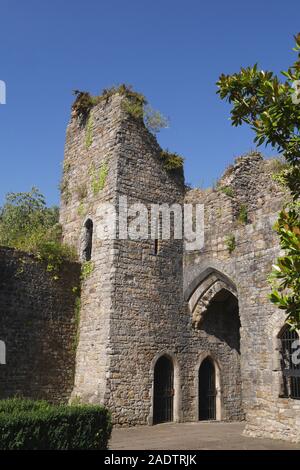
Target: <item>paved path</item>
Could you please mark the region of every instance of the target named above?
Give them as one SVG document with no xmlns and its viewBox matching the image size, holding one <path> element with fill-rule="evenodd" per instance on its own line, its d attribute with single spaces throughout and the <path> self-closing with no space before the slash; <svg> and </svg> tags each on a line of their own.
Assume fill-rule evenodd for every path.
<svg viewBox="0 0 300 470">
<path fill-rule="evenodd" d="M 300 444 L 292 444 L 284 441 L 265 439 L 256 439 L 243 436 L 244 423 L 171 423 L 152 426 L 142 426 L 130 428 L 117 428 L 113 430 L 110 446 L 110 450 L 211 450 L 277 450 L 300 449 Z"/>
</svg>

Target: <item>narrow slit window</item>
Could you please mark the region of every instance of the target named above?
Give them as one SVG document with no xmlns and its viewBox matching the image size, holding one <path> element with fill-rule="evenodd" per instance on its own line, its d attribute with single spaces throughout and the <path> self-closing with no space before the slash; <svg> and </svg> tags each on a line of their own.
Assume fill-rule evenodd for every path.
<svg viewBox="0 0 300 470">
<path fill-rule="evenodd" d="M 84 229 L 84 235 L 83 246 L 82 257 L 84 261 L 90 261 L 92 256 L 92 252 L 93 234 L 93 222 L 90 218 L 85 222 Z"/>
<path fill-rule="evenodd" d="M 6 345 L 4 341 L 0 340 L 0 363 L 1 365 L 5 365 L 6 363 Z"/>
</svg>

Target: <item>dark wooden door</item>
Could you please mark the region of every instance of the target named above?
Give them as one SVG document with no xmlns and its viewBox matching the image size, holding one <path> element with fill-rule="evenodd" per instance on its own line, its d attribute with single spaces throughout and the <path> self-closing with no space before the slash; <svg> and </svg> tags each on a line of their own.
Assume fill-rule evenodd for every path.
<svg viewBox="0 0 300 470">
<path fill-rule="evenodd" d="M 154 424 L 173 421 L 174 376 L 173 367 L 172 361 L 163 355 L 157 362 L 155 367 L 154 374 L 154 414 L 153 418 Z"/>
<path fill-rule="evenodd" d="M 213 363 L 210 358 L 206 358 L 202 363 L 199 370 L 199 420 L 216 420 L 216 385 L 215 368 Z"/>
</svg>

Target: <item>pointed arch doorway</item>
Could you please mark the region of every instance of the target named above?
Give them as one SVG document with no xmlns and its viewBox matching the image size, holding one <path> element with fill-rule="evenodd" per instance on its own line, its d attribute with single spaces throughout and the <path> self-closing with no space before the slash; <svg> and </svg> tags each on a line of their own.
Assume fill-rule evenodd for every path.
<svg viewBox="0 0 300 470">
<path fill-rule="evenodd" d="M 207 357 L 201 364 L 199 370 L 199 411 L 199 417 L 199 421 L 216 420 L 216 399 L 217 395 L 216 382 L 216 371 L 215 366 L 211 358 Z"/>
<path fill-rule="evenodd" d="M 153 424 L 157 424 L 165 422 L 172 422 L 174 414 L 173 410 L 174 408 L 174 369 L 172 361 L 166 356 L 161 356 L 156 363 L 154 371 L 154 401 L 153 420 Z"/>
</svg>

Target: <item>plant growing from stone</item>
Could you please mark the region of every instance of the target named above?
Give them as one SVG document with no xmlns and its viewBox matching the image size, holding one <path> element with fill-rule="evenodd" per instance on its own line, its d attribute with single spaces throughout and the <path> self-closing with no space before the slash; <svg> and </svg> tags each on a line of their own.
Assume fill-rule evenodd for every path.
<svg viewBox="0 0 300 470">
<path fill-rule="evenodd" d="M 257 65 L 245 68 L 241 68 L 240 72 L 229 75 L 221 75 L 217 83 L 219 96 L 231 103 L 231 120 L 233 126 L 239 126 L 245 123 L 255 132 L 255 141 L 258 146 L 263 144 L 272 146 L 283 156 L 287 164 L 276 178 L 290 190 L 292 202 L 283 207 L 275 228 L 279 236 L 280 244 L 285 254 L 279 258 L 273 268 L 271 280 L 273 290 L 270 296 L 271 301 L 286 313 L 286 321 L 295 327 L 300 329 L 300 212 L 299 208 L 300 188 L 300 96 L 297 86 L 300 82 L 300 32 L 295 38 L 296 44 L 294 50 L 299 57 L 296 61 L 287 71 L 281 72 L 285 80 L 280 80 L 273 72 L 259 70 Z"/>
<path fill-rule="evenodd" d="M 233 198 L 234 196 L 234 192 L 232 187 L 230 186 L 222 186 L 218 188 L 218 190 L 227 196 Z"/>
<path fill-rule="evenodd" d="M 242 204 L 239 209 L 238 217 L 238 221 L 242 224 L 247 224 L 248 220 L 248 210 L 246 205 Z"/>
<path fill-rule="evenodd" d="M 85 261 L 82 263 L 81 272 L 81 280 L 83 281 L 87 279 L 92 273 L 94 269 L 94 263 L 91 261 Z"/>
<path fill-rule="evenodd" d="M 87 119 L 86 129 L 85 144 L 87 149 L 92 145 L 93 139 L 93 119 L 91 114 L 90 113 L 88 120 Z"/>
<path fill-rule="evenodd" d="M 230 254 L 235 250 L 236 246 L 236 240 L 234 235 L 232 234 L 231 234 L 227 236 L 225 240 L 225 243 L 227 247 L 228 251 Z"/>
<path fill-rule="evenodd" d="M 91 184 L 94 195 L 96 195 L 101 191 L 103 190 L 105 185 L 109 169 L 107 162 L 103 162 L 99 170 L 97 172 L 93 164 L 90 168 L 89 173 L 91 177 Z"/>
<path fill-rule="evenodd" d="M 184 161 L 184 158 L 178 154 L 177 153 L 173 153 L 166 149 L 167 150 L 162 150 L 160 154 L 160 158 L 162 159 L 164 166 L 167 171 L 173 171 L 182 170 Z"/>
</svg>

